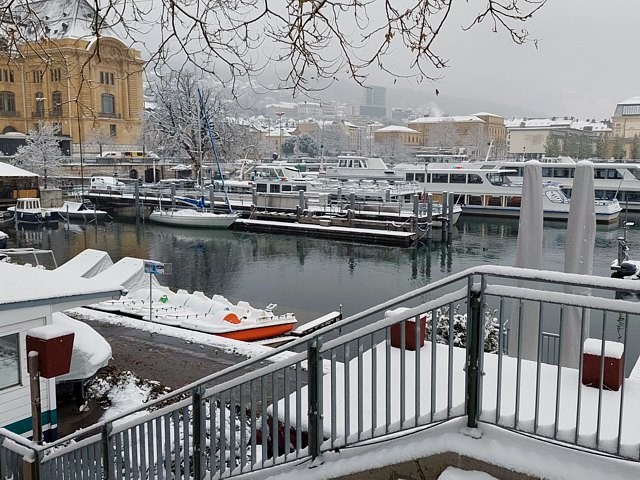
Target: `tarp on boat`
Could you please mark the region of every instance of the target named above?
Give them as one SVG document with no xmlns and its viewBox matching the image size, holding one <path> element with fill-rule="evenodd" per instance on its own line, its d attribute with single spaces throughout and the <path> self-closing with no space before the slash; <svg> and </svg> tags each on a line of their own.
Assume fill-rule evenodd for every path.
<svg viewBox="0 0 640 480">
<path fill-rule="evenodd" d="M 56 271 L 63 272 L 71 276 L 78 276 L 86 278 L 91 278 L 103 271 L 113 266 L 113 262 L 108 253 L 103 251 L 92 249 L 86 249 L 56 269 Z"/>
<path fill-rule="evenodd" d="M 150 280 L 155 288 L 161 285 L 154 276 L 144 272 L 144 260 L 131 257 L 124 257 L 110 267 L 97 274 L 94 278 L 116 283 L 121 285 L 130 292 L 144 288 L 149 288 Z"/>
</svg>

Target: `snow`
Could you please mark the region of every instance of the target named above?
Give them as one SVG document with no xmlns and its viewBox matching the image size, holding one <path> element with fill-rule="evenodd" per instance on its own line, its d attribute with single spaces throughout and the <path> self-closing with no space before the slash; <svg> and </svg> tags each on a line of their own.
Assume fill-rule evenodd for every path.
<svg viewBox="0 0 640 480">
<path fill-rule="evenodd" d="M 107 366 L 112 354 L 111 348 L 107 341 L 90 326 L 80 321 L 73 319 L 62 313 L 57 312 L 52 315 L 54 326 L 59 326 L 75 333 L 70 372 L 62 376 L 56 377 L 56 382 L 87 379 L 93 376 L 103 367 Z"/>
<path fill-rule="evenodd" d="M 132 408 L 142 406 L 149 400 L 152 389 L 150 385 L 140 381 L 140 379 L 130 372 L 126 372 L 120 377 L 115 385 L 103 379 L 99 379 L 90 386 L 91 393 L 98 396 L 105 396 L 109 399 L 110 405 L 99 421 L 107 421 L 120 416 L 124 413 L 131 411 Z M 128 417 L 127 421 L 141 416 L 146 413 L 141 411 Z"/>
<path fill-rule="evenodd" d="M 483 472 L 462 470 L 454 467 L 447 467 L 438 478 L 438 480 L 496 480 L 494 477 Z"/>
<path fill-rule="evenodd" d="M 74 278 L 62 272 L 50 271 L 32 267 L 0 262 L 0 278 L 12 279 L 12 282 L 3 282 L 2 293 L 0 297 L 0 303 L 5 309 L 9 306 L 17 306 L 21 303 L 58 300 L 54 303 L 73 302 L 76 306 L 81 305 L 85 302 L 92 303 L 119 297 L 122 289 L 119 283 L 106 279 L 102 281 L 96 279 Z M 91 297 L 91 301 L 87 300 L 81 297 Z"/>
<path fill-rule="evenodd" d="M 63 264 L 56 269 L 57 272 L 63 272 L 67 275 L 72 276 L 78 276 L 86 278 L 91 278 L 106 269 L 112 266 L 113 262 L 108 253 L 103 251 L 92 249 L 86 249 Z"/>
<path fill-rule="evenodd" d="M 623 101 L 618 103 L 618 105 L 640 105 L 640 96 L 635 96 Z"/>
<path fill-rule="evenodd" d="M 605 341 L 604 350 L 604 357 L 610 358 L 621 359 L 624 353 L 624 346 L 622 343 L 610 341 Z M 600 339 L 592 338 L 587 338 L 584 343 L 584 354 L 592 355 L 600 357 L 602 352 L 602 343 Z"/>
<path fill-rule="evenodd" d="M 46 326 L 38 327 L 34 328 L 27 331 L 27 335 L 31 337 L 46 341 L 49 340 L 60 337 L 73 334 L 73 331 L 65 326 L 61 325 L 44 325 Z"/>
<path fill-rule="evenodd" d="M 20 168 L 9 164 L 8 163 L 0 162 L 0 177 L 36 177 L 39 175 Z"/>
<path fill-rule="evenodd" d="M 410 133 L 414 133 L 416 134 L 421 133 L 416 130 L 405 126 L 390 125 L 376 130 L 375 132 L 389 132 Z"/>
<path fill-rule="evenodd" d="M 117 283 L 123 286 L 126 290 L 132 291 L 141 288 L 149 288 L 150 280 L 154 286 L 159 286 L 157 279 L 153 276 L 149 279 L 150 275 L 144 273 L 144 260 L 131 257 L 124 257 L 113 265 L 94 276 L 91 280 L 98 280 L 113 283 Z"/>
<path fill-rule="evenodd" d="M 479 118 L 475 116 L 471 115 L 472 116 L 459 116 L 429 117 L 422 117 L 409 121 L 410 124 L 424 123 L 428 123 L 455 122 L 453 123 L 469 122 L 484 123 L 484 121 Z"/>
</svg>

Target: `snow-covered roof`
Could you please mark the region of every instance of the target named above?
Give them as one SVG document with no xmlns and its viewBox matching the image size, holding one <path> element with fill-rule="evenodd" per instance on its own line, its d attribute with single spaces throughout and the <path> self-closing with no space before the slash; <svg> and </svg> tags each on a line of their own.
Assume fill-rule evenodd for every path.
<svg viewBox="0 0 640 480">
<path fill-rule="evenodd" d="M 485 122 L 473 114 L 468 116 L 457 116 L 425 117 L 421 117 L 410 121 L 409 123 L 452 123 L 475 122 L 479 122 L 483 123 Z"/>
<path fill-rule="evenodd" d="M 502 116 L 500 115 L 495 114 L 487 112 L 477 112 L 479 113 L 474 113 L 473 116 L 478 116 L 476 117 L 485 116 L 489 116 L 502 118 Z"/>
<path fill-rule="evenodd" d="M 405 126 L 401 126 L 391 125 L 376 130 L 376 134 L 377 132 L 402 133 L 414 133 L 418 134 L 421 132 L 418 132 L 418 131 Z"/>
<path fill-rule="evenodd" d="M 38 175 L 36 174 L 20 168 L 9 164 L 8 163 L 0 162 L 0 177 L 38 177 Z"/>
<path fill-rule="evenodd" d="M 624 101 L 618 103 L 618 105 L 640 105 L 640 96 L 634 96 L 636 97 L 632 97 Z"/>
<path fill-rule="evenodd" d="M 42 0 L 29 3 L 29 13 L 17 10 L 14 14 L 19 15 L 26 26 L 24 33 L 25 37 L 32 40 L 44 37 L 52 39 L 71 38 L 79 38 L 90 39 L 95 36 L 92 26 L 96 21 L 96 12 L 90 3 L 85 0 Z M 117 34 L 110 28 L 108 23 L 99 19 L 102 36 L 118 38 Z"/>
<path fill-rule="evenodd" d="M 74 307 L 81 306 L 120 297 L 123 287 L 112 282 L 81 278 L 53 270 L 44 270 L 33 267 L 0 262 L 0 278 L 12 279 L 12 281 L 3 283 L 2 292 L 0 296 L 0 311 L 42 305 L 52 305 L 53 310 L 62 310 Z"/>
<path fill-rule="evenodd" d="M 610 127 L 604 122 L 585 120 L 579 120 L 568 117 L 553 117 L 551 118 L 533 118 L 531 119 L 517 118 L 505 120 L 505 125 L 508 129 L 527 128 L 525 129 L 548 128 L 570 128 L 576 130 L 605 131 L 611 131 Z"/>
</svg>

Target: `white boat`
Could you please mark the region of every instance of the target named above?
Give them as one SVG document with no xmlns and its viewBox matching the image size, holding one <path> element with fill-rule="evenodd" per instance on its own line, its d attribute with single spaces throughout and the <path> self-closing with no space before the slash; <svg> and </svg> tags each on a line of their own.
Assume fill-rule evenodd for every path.
<svg viewBox="0 0 640 480">
<path fill-rule="evenodd" d="M 338 156 L 338 161 L 336 165 L 328 165 L 325 169 L 324 176 L 328 178 L 349 179 L 377 179 L 398 180 L 403 177 L 393 169 L 389 168 L 382 159 L 378 158 L 348 155 Z"/>
<path fill-rule="evenodd" d="M 618 161 L 610 162 L 599 160 L 590 160 L 594 165 L 594 185 L 596 198 L 606 200 L 616 199 L 631 211 L 640 211 L 640 164 L 634 163 L 626 163 Z M 559 183 L 564 191 L 570 196 L 577 163 L 571 157 L 543 157 L 540 161 L 542 165 L 542 179 Z M 494 169 L 505 169 L 510 171 L 509 176 L 510 180 L 517 182 L 522 181 L 524 166 L 523 161 L 491 161 L 471 163 L 466 165 L 478 168 Z"/>
<path fill-rule="evenodd" d="M 194 227 L 209 228 L 226 229 L 240 217 L 235 213 L 222 214 L 192 209 L 167 209 L 169 210 L 156 209 L 150 215 L 150 219 L 156 222 L 175 226 Z"/>
<path fill-rule="evenodd" d="M 445 192 L 452 192 L 456 203 L 460 204 L 465 214 L 498 216 L 503 217 L 519 217 L 522 197 L 522 184 L 510 181 L 509 175 L 515 173 L 509 169 L 501 169 L 454 165 L 447 166 L 418 164 L 399 164 L 395 171 L 404 172 L 406 181 L 418 181 L 425 191 L 439 195 Z M 548 220 L 568 220 L 570 201 L 557 182 L 544 182 L 543 199 L 544 218 Z M 612 223 L 618 220 L 621 208 L 617 200 L 596 200 L 595 209 L 597 223 Z"/>
<path fill-rule="evenodd" d="M 53 216 L 60 220 L 66 221 L 69 220 L 80 220 L 84 221 L 99 220 L 103 220 L 109 215 L 106 211 L 89 208 L 84 202 L 65 201 L 61 207 L 51 208 L 46 209 Z"/>
<path fill-rule="evenodd" d="M 42 208 L 40 198 L 18 198 L 15 206 L 10 207 L 7 209 L 14 217 L 15 221 L 27 223 L 43 223 L 57 221 L 57 217 L 53 215 L 46 209 Z"/>
</svg>

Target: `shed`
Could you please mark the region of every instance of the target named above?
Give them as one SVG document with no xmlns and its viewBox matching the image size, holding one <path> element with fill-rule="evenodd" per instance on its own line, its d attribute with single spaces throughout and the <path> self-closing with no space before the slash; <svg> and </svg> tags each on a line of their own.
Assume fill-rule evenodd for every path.
<svg viewBox="0 0 640 480">
<path fill-rule="evenodd" d="M 0 207 L 4 207 L 15 204 L 17 198 L 25 198 L 23 197 L 34 198 L 39 197 L 39 176 L 36 174 L 4 162 L 0 162 Z"/>
<path fill-rule="evenodd" d="M 30 437 L 32 433 L 29 382 L 27 366 L 26 335 L 30 329 L 52 324 L 52 313 L 67 309 L 119 298 L 124 292 L 122 287 L 111 282 L 77 277 L 61 272 L 44 270 L 37 268 L 0 262 L 0 351 L 0 404 L 4 406 L 0 411 L 0 426 L 19 434 Z M 45 440 L 49 441 L 57 437 L 57 413 L 55 389 L 55 379 L 41 379 L 42 426 Z"/>
</svg>

